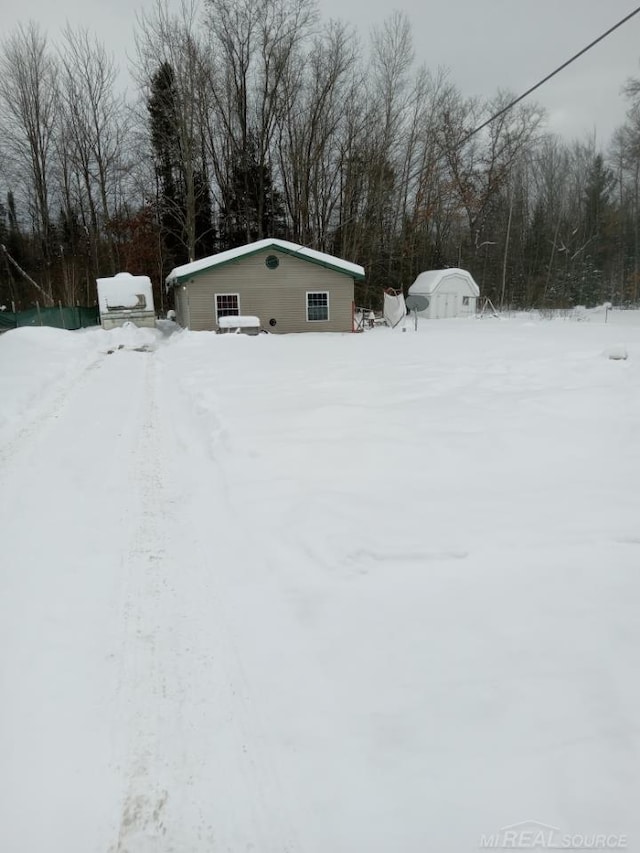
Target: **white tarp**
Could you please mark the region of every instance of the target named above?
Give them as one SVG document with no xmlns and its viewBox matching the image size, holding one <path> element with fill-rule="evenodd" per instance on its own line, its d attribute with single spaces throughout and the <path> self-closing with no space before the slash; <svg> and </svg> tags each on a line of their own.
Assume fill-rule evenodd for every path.
<svg viewBox="0 0 640 853">
<path fill-rule="evenodd" d="M 384 298 L 383 315 L 387 324 L 393 328 L 399 324 L 406 315 L 406 307 L 404 295 L 401 291 L 394 291 L 389 289 L 384 291 Z"/>
</svg>

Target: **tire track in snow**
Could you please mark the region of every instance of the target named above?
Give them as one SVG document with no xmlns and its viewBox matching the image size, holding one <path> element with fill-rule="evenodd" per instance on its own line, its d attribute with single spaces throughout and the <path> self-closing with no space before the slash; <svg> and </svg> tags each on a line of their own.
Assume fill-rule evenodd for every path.
<svg viewBox="0 0 640 853">
<path fill-rule="evenodd" d="M 164 356 L 152 352 L 148 358 L 139 442 L 131 460 L 130 492 L 125 511 L 129 532 L 122 558 L 124 565 L 123 622 L 115 751 L 124 788 L 111 853 L 210 853 L 214 850 L 292 853 L 302 850 L 286 812 L 286 803 L 271 754 L 265 747 L 267 728 L 226 612 L 224 589 L 218 578 L 220 559 L 234 559 L 230 545 L 239 534 L 221 470 L 204 452 L 191 413 L 175 399 L 175 388 L 163 387 Z"/>
<path fill-rule="evenodd" d="M 230 498 L 229 482 L 217 453 L 226 445 L 226 433 L 218 412 L 206 411 L 207 426 L 212 428 L 214 446 L 210 444 L 201 430 L 202 413 L 192 407 L 190 399 L 181 386 L 179 398 L 174 404 L 172 414 L 175 449 L 179 448 L 180 466 L 187 478 L 184 485 L 191 500 L 187 501 L 188 511 L 182 514 L 181 540 L 188 538 L 195 587 L 201 592 L 192 599 L 190 615 L 194 626 L 194 646 L 200 626 L 209 633 L 209 647 L 199 649 L 208 670 L 214 666 L 216 683 L 211 683 L 216 718 L 221 724 L 221 731 L 206 739 L 202 729 L 203 751 L 199 764 L 202 782 L 210 778 L 217 786 L 222 780 L 223 796 L 216 815 L 205 821 L 211 843 L 196 848 L 204 853 L 217 848 L 231 851 L 252 850 L 261 853 L 293 853 L 302 849 L 296 830 L 287 812 L 288 799 L 279 778 L 274 758 L 268 747 L 268 726 L 235 636 L 235 630 L 228 613 L 225 589 L 222 580 L 222 564 L 236 564 L 240 544 L 243 559 L 262 561 L 259 553 L 248 539 L 246 530 L 240 525 Z M 227 820 L 220 810 L 229 807 L 239 813 Z M 198 699 L 206 703 L 212 697 L 199 693 Z M 224 824 L 222 830 L 216 823 L 222 817 Z M 211 538 L 201 537 L 204 529 Z M 206 674 L 204 669 L 200 674 L 204 681 Z"/>
<path fill-rule="evenodd" d="M 20 427 L 13 437 L 0 447 L 0 469 L 6 473 L 10 466 L 14 464 L 21 464 L 20 456 L 29 451 L 35 441 L 39 439 L 53 423 L 61 417 L 71 397 L 82 392 L 85 385 L 93 379 L 93 373 L 101 367 L 105 357 L 105 353 L 100 353 L 97 357 L 84 366 L 80 372 L 62 381 L 54 396 L 37 409 L 32 418 Z"/>
<path fill-rule="evenodd" d="M 212 593 L 207 553 L 191 559 L 192 566 L 182 565 L 171 545 L 176 507 L 175 490 L 179 488 L 170 460 L 171 439 L 159 401 L 160 383 L 158 360 L 151 354 L 147 366 L 140 437 L 131 464 L 131 497 L 128 503 L 129 546 L 123 554 L 126 585 L 123 595 L 124 632 L 121 651 L 117 751 L 124 783 L 114 853 L 183 853 L 218 849 L 220 839 L 228 837 L 227 828 L 217 826 L 217 811 L 223 798 L 219 791 L 208 815 L 206 799 L 197 778 L 213 771 L 215 784 L 219 782 L 241 806 L 260 851 L 288 851 L 282 843 L 273 848 L 258 812 L 262 796 L 253 765 L 249 765 L 248 740 L 239 722 L 238 689 L 227 668 L 234 666 L 226 641 L 226 632 Z M 207 751 L 209 731 L 216 731 L 214 749 Z M 232 843 L 228 850 L 253 849 Z M 192 536 L 189 523 L 182 535 Z M 238 776 L 244 781 L 237 789 Z"/>
<path fill-rule="evenodd" d="M 125 572 L 123 644 L 120 655 L 121 674 L 119 688 L 118 750 L 125 787 L 120 813 L 117 842 L 114 849 L 119 853 L 145 853 L 149 851 L 170 851 L 163 841 L 166 834 L 165 813 L 169 794 L 161 781 L 161 737 L 168 710 L 166 680 L 161 658 L 163 624 L 162 599 L 167 587 L 166 564 L 166 532 L 169 521 L 167 504 L 168 496 L 161 465 L 165 450 L 158 422 L 156 361 L 150 352 L 146 366 L 142 420 L 138 442 L 131 461 L 131 514 L 123 521 L 129 530 L 129 546 L 123 557 Z"/>
</svg>

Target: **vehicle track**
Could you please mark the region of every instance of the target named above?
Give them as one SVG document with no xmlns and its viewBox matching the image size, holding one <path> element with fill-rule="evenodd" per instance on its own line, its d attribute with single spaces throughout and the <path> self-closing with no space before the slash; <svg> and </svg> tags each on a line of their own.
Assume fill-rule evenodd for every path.
<svg viewBox="0 0 640 853">
<path fill-rule="evenodd" d="M 234 629 L 226 614 L 225 593 L 218 579 L 218 560 L 230 558 L 239 530 L 228 500 L 223 472 L 200 441 L 191 415 L 166 385 L 162 362 L 155 353 L 148 356 L 140 437 L 130 463 L 130 493 L 125 514 L 129 526 L 128 545 L 123 554 L 125 584 L 122 594 L 123 631 L 120 664 L 116 753 L 124 784 L 116 838 L 110 853 L 209 853 L 213 850 L 254 850 L 263 853 L 294 853 L 301 849 L 286 811 L 273 757 L 266 748 L 266 724 L 234 637 Z M 180 542 L 188 539 L 190 559 L 185 563 Z M 180 446 L 179 456 L 170 450 Z"/>
<path fill-rule="evenodd" d="M 167 713 L 165 676 L 158 646 L 162 629 L 162 596 L 167 584 L 166 569 L 167 491 L 162 468 L 163 449 L 157 410 L 155 361 L 150 355 L 146 365 L 142 404 L 143 416 L 138 439 L 130 457 L 130 492 L 121 524 L 128 530 L 128 548 L 122 555 L 124 579 L 122 616 L 123 624 L 117 708 L 117 739 L 118 762 L 124 773 L 124 793 L 115 848 L 118 853 L 141 853 L 147 849 L 172 849 L 158 846 L 166 831 L 164 815 L 169 793 L 159 783 L 160 739 L 163 720 Z"/>
<path fill-rule="evenodd" d="M 0 477 L 2 472 L 7 473 L 14 460 L 20 465 L 19 458 L 29 451 L 32 446 L 63 414 L 71 398 L 80 393 L 89 382 L 93 381 L 95 371 L 99 370 L 105 358 L 106 353 L 100 353 L 79 372 L 64 380 L 53 396 L 36 409 L 32 417 L 25 423 L 21 424 L 17 431 L 7 442 L 0 446 Z"/>
</svg>

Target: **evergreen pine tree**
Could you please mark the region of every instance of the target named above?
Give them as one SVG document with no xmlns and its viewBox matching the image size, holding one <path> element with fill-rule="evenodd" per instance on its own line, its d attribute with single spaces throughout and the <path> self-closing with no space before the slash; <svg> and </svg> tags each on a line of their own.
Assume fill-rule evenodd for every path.
<svg viewBox="0 0 640 853">
<path fill-rule="evenodd" d="M 230 179 L 224 195 L 223 205 L 220 214 L 220 243 L 222 249 L 231 248 L 268 237 L 282 238 L 286 237 L 286 226 L 284 201 L 281 193 L 274 185 L 272 172 L 269 164 L 260 160 L 255 134 L 249 133 L 245 150 L 236 152 L 230 167 Z"/>
</svg>

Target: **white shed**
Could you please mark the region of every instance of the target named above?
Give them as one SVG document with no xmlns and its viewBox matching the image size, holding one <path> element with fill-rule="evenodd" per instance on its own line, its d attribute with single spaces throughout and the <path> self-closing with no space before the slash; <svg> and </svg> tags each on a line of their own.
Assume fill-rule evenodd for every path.
<svg viewBox="0 0 640 853">
<path fill-rule="evenodd" d="M 137 326 L 155 327 L 155 315 L 151 280 L 146 276 L 135 276 L 124 271 L 111 278 L 97 278 L 98 300 L 102 328 L 109 329 L 122 325 L 126 322 L 131 322 Z"/>
<path fill-rule="evenodd" d="M 409 289 L 409 295 L 420 295 L 426 297 L 428 301 L 428 305 L 424 310 L 419 312 L 419 316 L 431 319 L 471 316 L 475 315 L 477 303 L 479 296 L 479 288 L 470 273 L 466 270 L 455 268 L 421 272 Z"/>
</svg>

